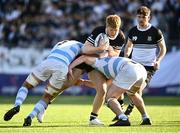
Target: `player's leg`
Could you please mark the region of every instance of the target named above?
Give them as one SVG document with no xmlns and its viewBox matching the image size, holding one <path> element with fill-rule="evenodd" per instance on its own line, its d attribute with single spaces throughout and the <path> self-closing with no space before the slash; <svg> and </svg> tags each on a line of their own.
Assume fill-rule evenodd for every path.
<svg viewBox="0 0 180 133">
<path fill-rule="evenodd" d="M 59 94 L 59 88 L 62 88 L 63 84 L 66 79 L 68 71 L 68 67 L 63 64 L 59 63 L 58 65 L 58 62 L 56 66 L 51 66 L 49 67 L 49 71 L 51 71 L 51 77 L 49 78 L 49 82 L 46 88 L 45 89 L 45 97 L 44 97 L 40 100 L 38 101 L 33 110 L 29 115 L 25 118 L 23 126 L 31 126 L 31 122 L 33 121 L 31 121 L 34 117 L 38 117 L 36 116 L 41 112 L 46 109 L 50 101 L 55 94 L 56 96 L 58 92 Z"/>
<path fill-rule="evenodd" d="M 151 122 L 148 114 L 146 110 L 144 102 L 140 94 L 139 93 L 135 93 L 138 92 L 135 90 L 138 90 L 139 92 L 140 87 L 135 85 L 128 91 L 127 92 L 127 93 L 131 100 L 137 108 L 141 114 L 142 118 L 142 122 L 141 125 L 151 125 Z"/>
<path fill-rule="evenodd" d="M 145 81 L 141 86 L 140 90 L 138 92 L 140 95 L 141 97 L 143 93 L 143 91 L 148 85 L 151 79 L 155 72 L 155 70 L 154 69 L 150 67 L 151 68 L 147 67 L 149 68 L 146 68 L 147 72 L 147 77 Z M 134 106 L 134 104 L 131 99 L 130 102 L 125 112 L 125 114 L 129 116 L 133 110 Z"/>
<path fill-rule="evenodd" d="M 19 89 L 16 96 L 14 107 L 7 111 L 4 116 L 4 120 L 7 121 L 11 120 L 13 116 L 19 112 L 20 110 L 20 106 L 22 105 L 26 98 L 28 94 L 28 91 L 36 86 L 41 82 L 42 82 L 41 80 L 36 77 L 33 73 L 31 73 L 24 82 L 22 86 Z"/>
<path fill-rule="evenodd" d="M 70 87 L 74 85 L 76 85 L 76 84 L 80 78 L 83 73 L 83 70 L 77 68 L 73 68 L 73 76 L 74 76 L 73 80 L 71 76 L 67 75 L 67 79 L 64 81 L 63 85 L 59 90 L 59 91 L 56 95 L 52 95 L 54 96 L 50 99 L 50 103 L 52 103 L 58 95 L 62 94 L 64 90 L 65 90 Z"/>
<path fill-rule="evenodd" d="M 140 64 L 138 67 L 134 68 L 134 72 L 137 74 L 135 74 L 137 78 L 137 80 L 127 92 L 127 93 L 129 96 L 131 100 L 137 108 L 139 111 L 141 113 L 143 122 L 142 121 L 141 125 L 151 125 L 150 119 L 145 107 L 145 105 L 141 95 L 138 93 L 136 92 L 139 92 L 141 89 L 142 88 L 144 87 L 145 80 L 147 77 L 147 73 L 144 68 L 144 66 L 143 68 Z M 141 70 L 141 73 L 138 72 Z"/>
<path fill-rule="evenodd" d="M 64 82 L 62 87 L 59 89 L 57 93 L 55 93 L 51 96 L 47 93 L 44 94 L 42 98 L 43 99 L 49 104 L 53 102 L 57 96 L 61 94 L 65 90 L 69 87 L 75 84 L 76 84 L 76 83 L 81 76 L 83 72 L 83 70 L 76 68 L 74 68 L 73 71 L 74 78 L 73 80 L 71 76 L 67 76 L 67 78 Z M 49 107 L 47 106 L 46 108 L 37 114 L 37 120 L 41 123 L 42 123 L 45 115 L 46 109 Z"/>
<path fill-rule="evenodd" d="M 46 109 L 51 99 L 55 97 L 53 96 L 56 95 L 59 93 L 59 89 L 55 87 L 49 83 L 46 88 L 45 91 L 44 95 L 43 96 L 36 104 L 34 108 L 31 113 L 27 116 L 24 122 L 23 126 L 31 126 L 31 122 L 34 117 L 38 117 L 36 116 L 41 112 L 45 112 Z"/>
<path fill-rule="evenodd" d="M 127 95 L 130 95 L 131 99 L 135 105 L 136 105 L 139 110 L 141 114 L 145 114 L 146 111 L 145 110 L 144 102 L 143 102 L 142 98 L 138 97 L 140 95 L 135 95 L 140 89 L 141 86 L 144 81 L 145 81 L 146 77 L 147 74 L 145 69 L 139 64 L 134 63 L 130 62 L 124 66 L 124 67 L 118 74 L 115 79 L 114 78 L 113 84 L 117 86 L 121 89 L 128 90 L 125 92 L 129 94 Z M 117 122 L 112 125 L 118 125 L 120 122 L 117 121 Z"/>
<path fill-rule="evenodd" d="M 125 112 L 126 115 L 129 116 L 130 116 L 130 115 L 132 112 L 134 108 L 134 104 L 132 100 L 130 99 L 129 98 L 130 102 Z M 142 96 L 142 92 L 146 86 L 146 82 L 145 81 L 138 92 L 140 96 Z"/>
<path fill-rule="evenodd" d="M 4 120 L 6 121 L 10 120 L 13 116 L 19 112 L 20 108 L 20 107 L 26 98 L 28 93 L 28 89 L 29 90 L 35 87 L 40 83 L 43 81 L 46 81 L 50 76 L 49 70 L 45 69 L 49 64 L 49 62 L 45 61 L 43 62 L 36 67 L 34 69 L 32 73 L 30 74 L 29 75 L 26 79 L 22 86 L 18 91 L 17 96 L 16 94 L 15 106 L 16 107 L 14 107 L 7 112 L 4 116 Z"/>
<path fill-rule="evenodd" d="M 71 76 L 67 76 L 67 80 L 65 81 L 63 85 L 59 90 L 59 92 L 55 94 L 51 97 L 50 96 L 49 103 L 49 104 L 53 102 L 58 95 L 62 94 L 64 90 L 65 90 L 69 87 L 75 84 L 77 84 L 75 83 L 79 81 L 78 80 L 81 76 L 83 72 L 83 70 L 76 68 L 74 68 L 73 71 L 74 78 L 73 80 Z M 45 112 L 48 107 L 48 106 L 44 109 L 46 110 L 42 110 L 37 116 L 37 120 L 41 123 L 42 123 L 45 115 Z M 49 97 L 49 95 L 45 93 L 43 96 L 43 99 L 45 99 Z"/>
<path fill-rule="evenodd" d="M 124 114 L 120 104 L 119 104 L 118 100 L 119 96 L 121 96 L 126 90 L 119 87 L 113 84 L 112 84 L 110 88 L 108 90 L 106 99 L 107 103 L 107 105 L 116 115 L 117 117 L 118 115 L 118 121 L 113 124 L 109 125 L 112 126 L 130 126 L 130 123 L 127 116 Z"/>
<path fill-rule="evenodd" d="M 94 70 L 88 73 L 89 80 L 90 79 L 93 83 L 96 87 L 95 90 L 96 88 L 96 93 L 93 103 L 93 108 L 90 116 L 90 120 L 89 124 L 92 125 L 103 125 L 103 123 L 99 120 L 97 118 L 99 112 L 101 107 L 102 107 L 103 103 L 104 103 L 107 90 L 107 86 L 106 79 L 103 74 L 102 74 L 99 72 L 95 70 Z"/>
<path fill-rule="evenodd" d="M 126 92 L 137 108 L 141 114 L 143 119 L 143 123 L 140 124 L 143 125 L 151 125 L 151 123 L 148 115 L 145 108 L 144 102 L 142 98 L 137 92 L 138 92 L 143 81 L 143 78 L 142 78 L 137 81 L 135 83 L 131 88 L 130 90 L 126 91 Z M 120 120 L 109 126 L 120 126 L 124 124 L 125 122 L 122 123 L 123 119 L 125 119 L 126 121 L 125 115 L 127 118 L 127 115 L 123 114 L 121 109 L 121 111 L 120 112 L 120 107 L 121 107 L 119 103 L 118 103 L 116 99 L 109 99 L 113 102 L 114 100 L 114 106 L 112 105 L 110 105 L 110 107 L 118 117 L 119 119 Z M 150 123 L 144 123 L 144 120 L 146 120 L 146 122 L 147 122 L 148 119 L 150 121 L 148 122 Z M 107 94 L 108 97 L 109 93 L 109 91 Z M 123 115 L 118 115 L 120 113 Z M 110 90 L 110 92 L 112 91 L 114 90 Z M 119 104 L 119 106 L 116 105 Z M 114 87 L 113 89 L 115 90 Z M 108 103 L 109 106 L 109 102 Z"/>
<path fill-rule="evenodd" d="M 120 103 L 122 110 L 124 106 L 124 99 L 123 101 L 124 97 L 124 92 L 118 99 L 119 105 Z M 111 120 L 114 121 L 118 120 L 118 116 L 116 116 Z"/>
</svg>

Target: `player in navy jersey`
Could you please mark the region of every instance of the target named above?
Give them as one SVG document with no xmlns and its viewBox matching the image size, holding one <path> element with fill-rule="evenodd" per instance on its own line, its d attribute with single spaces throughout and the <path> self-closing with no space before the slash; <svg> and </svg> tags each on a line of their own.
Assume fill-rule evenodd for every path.
<svg viewBox="0 0 180 133">
<path fill-rule="evenodd" d="M 121 24 L 121 20 L 119 16 L 117 15 L 110 15 L 106 17 L 106 25 L 104 26 L 100 26 L 95 28 L 87 39 L 83 48 L 83 52 L 86 53 L 90 54 L 93 53 L 98 53 L 99 51 L 96 46 L 95 43 L 96 39 L 99 34 L 104 33 L 108 35 L 110 45 L 108 51 L 109 49 L 109 56 L 119 56 L 121 49 L 125 42 L 125 37 L 123 33 L 120 29 Z M 99 72 L 95 70 L 93 70 L 93 68 L 89 66 L 84 63 L 76 67 L 76 68 L 85 69 L 85 70 L 88 74 L 89 79 L 92 81 L 95 87 L 94 87 L 96 90 L 96 95 L 94 99 L 93 106 L 90 116 L 89 123 L 91 125 L 101 125 L 103 124 L 97 117 L 101 107 L 103 105 L 105 97 L 107 90 L 107 80 L 104 76 L 104 75 Z M 103 54 L 98 55 L 103 58 L 104 54 Z"/>
<path fill-rule="evenodd" d="M 112 84 L 108 90 L 106 99 L 108 107 L 118 116 L 118 121 L 113 124 L 109 125 L 112 126 L 130 126 L 130 123 L 128 118 L 124 113 L 118 101 L 119 96 L 126 92 L 134 103 L 140 112 L 142 116 L 146 116 L 149 120 L 149 117 L 145 109 L 145 106 L 142 97 L 137 93 L 136 92 L 138 91 L 145 80 L 147 75 L 146 71 L 144 67 L 138 63 L 137 63 L 130 59 L 122 57 L 111 57 L 97 58 L 84 55 L 82 55 L 70 64 L 69 68 L 69 72 L 72 76 L 73 78 L 72 68 L 84 62 L 89 65 L 90 65 L 105 75 L 107 79 L 111 79 L 113 80 Z"/>
<path fill-rule="evenodd" d="M 142 91 L 147 85 L 150 81 L 156 70 L 159 69 L 161 60 L 162 60 L 165 55 L 166 51 L 166 47 L 163 35 L 161 31 L 157 28 L 152 25 L 151 24 L 149 21 L 151 12 L 149 8 L 145 6 L 141 6 L 137 11 L 137 20 L 138 24 L 129 30 L 128 39 L 127 43 L 125 47 L 124 54 L 125 57 L 129 57 L 131 53 L 131 58 L 135 61 L 143 65 L 145 68 L 147 72 L 147 78 L 145 83 L 143 87 L 142 87 L 139 92 L 141 96 L 142 95 Z M 130 115 L 134 106 L 132 101 L 132 103 L 130 103 L 126 111 L 125 112 L 126 115 Z M 151 124 L 151 123 L 148 119 L 144 118 L 142 124 Z M 158 50 L 158 54 L 157 52 Z"/>
</svg>

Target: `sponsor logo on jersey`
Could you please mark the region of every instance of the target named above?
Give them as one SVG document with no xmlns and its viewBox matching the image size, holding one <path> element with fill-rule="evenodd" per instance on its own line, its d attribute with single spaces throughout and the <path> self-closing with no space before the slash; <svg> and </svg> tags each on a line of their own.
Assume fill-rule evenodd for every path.
<svg viewBox="0 0 180 133">
<path fill-rule="evenodd" d="M 132 39 L 134 41 L 138 40 L 137 39 L 137 36 L 133 36 Z"/>
<path fill-rule="evenodd" d="M 150 36 L 148 36 L 147 41 L 152 41 L 152 37 Z"/>
</svg>

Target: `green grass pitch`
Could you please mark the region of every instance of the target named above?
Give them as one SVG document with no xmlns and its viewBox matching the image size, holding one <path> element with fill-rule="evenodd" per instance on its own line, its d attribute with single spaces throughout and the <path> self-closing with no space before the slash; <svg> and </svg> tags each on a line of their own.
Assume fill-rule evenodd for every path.
<svg viewBox="0 0 180 133">
<path fill-rule="evenodd" d="M 99 118 L 105 123 L 105 127 L 90 127 L 88 124 L 89 114 L 91 111 L 92 106 L 91 105 L 93 101 L 93 96 L 60 96 L 55 100 L 53 104 L 50 105 L 47 111 L 45 116 L 44 123 L 38 123 L 36 119 L 33 119 L 32 126 L 30 127 L 22 127 L 24 119 L 30 112 L 33 108 L 35 104 L 41 97 L 29 96 L 22 107 L 20 113 L 13 117 L 11 121 L 6 122 L 3 120 L 3 116 L 6 111 L 12 107 L 15 99 L 15 97 L 4 96 L 0 96 L 0 117 L 1 115 L 0 124 L 0 132 L 5 133 L 18 133 L 16 132 L 23 133 L 23 132 L 30 133 L 117 133 L 125 133 L 123 132 L 136 133 L 168 133 L 173 132 L 180 133 L 180 97 L 144 97 L 145 102 L 146 104 L 147 110 L 152 120 L 153 125 L 149 126 L 140 126 L 141 118 L 139 113 L 136 108 L 130 117 L 130 119 L 132 126 L 128 127 L 107 127 L 111 122 L 111 120 L 114 116 L 110 109 L 105 106 L 103 106 L 99 115 Z M 127 98 L 125 102 L 127 103 Z"/>
</svg>

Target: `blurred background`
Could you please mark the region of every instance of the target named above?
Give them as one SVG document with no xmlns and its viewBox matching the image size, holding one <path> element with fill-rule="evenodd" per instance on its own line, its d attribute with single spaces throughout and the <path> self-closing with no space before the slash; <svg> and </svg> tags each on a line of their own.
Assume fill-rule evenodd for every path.
<svg viewBox="0 0 180 133">
<path fill-rule="evenodd" d="M 110 14 L 118 14 L 122 20 L 122 29 L 126 36 L 130 28 L 136 24 L 135 15 L 137 8 L 142 5 L 148 6 L 152 11 L 151 24 L 161 29 L 165 38 L 168 52 L 162 62 L 159 70 L 157 71 L 152 80 L 149 87 L 145 91 L 145 95 L 167 95 L 180 96 L 180 19 L 180 0 L 105 0 L 0 0 L 0 95 L 15 95 L 18 89 L 34 66 L 40 63 L 49 53 L 51 48 L 58 42 L 67 39 L 74 39 L 83 42 L 96 26 L 104 25 L 106 16 Z M 75 86 L 65 92 L 64 94 L 71 95 L 91 95 L 95 93 L 95 89 L 90 89 L 84 86 L 80 87 Z M 31 94 L 38 95 L 43 93 L 44 89 L 44 83 L 32 91 Z M 82 78 L 88 78 L 85 73 Z"/>
</svg>

